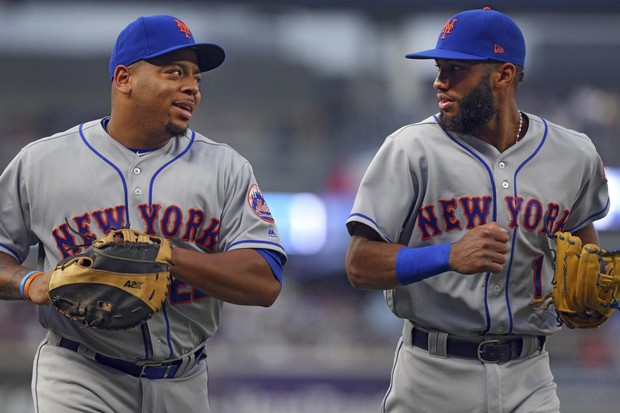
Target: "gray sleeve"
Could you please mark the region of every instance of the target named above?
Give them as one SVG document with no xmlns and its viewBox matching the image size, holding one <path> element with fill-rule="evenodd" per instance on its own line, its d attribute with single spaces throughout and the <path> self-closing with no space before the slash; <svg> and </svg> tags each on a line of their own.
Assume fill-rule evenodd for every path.
<svg viewBox="0 0 620 413">
<path fill-rule="evenodd" d="M 11 255 L 21 263 L 26 259 L 30 250 L 30 246 L 38 242 L 30 230 L 29 195 L 27 189 L 27 178 L 23 173 L 29 169 L 24 167 L 23 157 L 24 153 L 22 150 L 10 163 L 0 177 L 0 188 L 2 188 L 2 194 L 0 197 L 0 251 Z"/>
<path fill-rule="evenodd" d="M 404 224 L 411 214 L 419 192 L 419 181 L 415 175 L 416 167 L 412 163 L 407 153 L 394 137 L 390 136 L 385 141 L 370 164 L 363 177 L 347 222 L 347 227 L 350 233 L 355 223 L 362 223 L 373 229 L 388 242 L 397 242 Z"/>
<path fill-rule="evenodd" d="M 567 223 L 566 230 L 575 231 L 590 223 L 606 216 L 609 210 L 610 205 L 607 180 L 605 176 L 604 167 L 601 158 L 593 148 L 588 159 L 589 161 L 584 171 L 582 179 L 581 191 L 575 203 L 571 209 L 571 214 Z"/>
<path fill-rule="evenodd" d="M 241 248 L 260 248 L 273 250 L 283 255 L 286 262 L 286 255 L 280 239 L 275 220 L 268 207 L 267 202 L 256 181 L 251 165 L 246 161 L 242 165 L 237 174 L 233 176 L 227 187 L 226 201 L 221 220 L 220 237 L 221 249 L 226 250 Z"/>
</svg>

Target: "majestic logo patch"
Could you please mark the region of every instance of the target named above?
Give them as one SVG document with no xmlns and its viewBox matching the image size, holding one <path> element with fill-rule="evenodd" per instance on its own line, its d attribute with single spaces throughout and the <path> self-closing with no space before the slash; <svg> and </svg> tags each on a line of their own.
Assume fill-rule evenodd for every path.
<svg viewBox="0 0 620 413">
<path fill-rule="evenodd" d="M 185 34 L 186 38 L 190 38 L 191 34 L 189 27 L 183 22 L 181 20 L 175 19 L 174 21 L 176 22 L 178 27 L 181 32 Z"/>
<path fill-rule="evenodd" d="M 459 20 L 457 19 L 451 19 L 446 22 L 443 28 L 442 33 L 441 39 L 445 39 L 447 34 L 452 34 L 452 32 L 451 32 L 454 27 L 455 23 Z"/>
<path fill-rule="evenodd" d="M 274 223 L 274 220 L 264 198 L 257 184 L 253 184 L 248 190 L 247 199 L 249 205 L 256 215 L 264 221 L 270 223 Z"/>
</svg>

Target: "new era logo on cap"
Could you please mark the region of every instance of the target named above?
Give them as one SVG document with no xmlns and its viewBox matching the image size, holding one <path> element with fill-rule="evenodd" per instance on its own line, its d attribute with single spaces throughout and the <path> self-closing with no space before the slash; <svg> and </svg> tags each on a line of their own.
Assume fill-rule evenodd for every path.
<svg viewBox="0 0 620 413">
<path fill-rule="evenodd" d="M 481 10 L 471 10 L 459 13 L 449 19 L 444 25 L 437 41 L 435 49 L 409 54 L 405 57 L 413 59 L 440 59 L 463 60 L 493 60 L 511 63 L 523 67 L 525 62 L 525 41 L 522 33 L 516 23 L 502 13 L 485 8 Z"/>
<path fill-rule="evenodd" d="M 190 48 L 195 51 L 201 72 L 211 70 L 221 65 L 225 58 L 224 50 L 216 44 L 204 43 L 196 43 L 188 26 L 181 20 L 175 17 L 167 15 L 142 16 L 128 25 L 119 35 L 111 54 L 109 68 L 110 78 L 113 78 L 116 67 L 120 65 L 127 66 L 138 61 L 153 58 L 179 49 Z"/>
</svg>

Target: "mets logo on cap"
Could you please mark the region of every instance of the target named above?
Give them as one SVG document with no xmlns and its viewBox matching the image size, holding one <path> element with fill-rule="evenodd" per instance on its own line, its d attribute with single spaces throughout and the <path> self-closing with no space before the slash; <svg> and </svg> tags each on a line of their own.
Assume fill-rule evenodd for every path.
<svg viewBox="0 0 620 413">
<path fill-rule="evenodd" d="M 257 184 L 253 184 L 249 189 L 247 195 L 247 200 L 249 205 L 256 215 L 264 221 L 270 223 L 274 223 L 274 220 L 261 191 Z"/>
<path fill-rule="evenodd" d="M 174 22 L 176 22 L 178 28 L 180 32 L 184 33 L 186 38 L 191 38 L 191 32 L 189 28 L 185 23 L 178 19 L 175 19 Z"/>
<path fill-rule="evenodd" d="M 452 18 L 447 21 L 444 26 L 442 30 L 442 34 L 440 38 L 442 39 L 446 39 L 446 35 L 451 34 L 452 34 L 452 30 L 454 29 L 455 23 L 459 20 L 455 18 Z"/>
</svg>

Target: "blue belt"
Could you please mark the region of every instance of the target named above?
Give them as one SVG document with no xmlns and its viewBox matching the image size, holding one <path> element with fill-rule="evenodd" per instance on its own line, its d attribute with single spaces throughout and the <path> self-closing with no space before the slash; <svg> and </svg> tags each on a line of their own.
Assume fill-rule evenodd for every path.
<svg viewBox="0 0 620 413">
<path fill-rule="evenodd" d="M 182 364 L 185 358 L 170 362 L 156 363 L 136 364 L 123 360 L 111 358 L 101 354 L 95 353 L 94 360 L 102 364 L 116 369 L 131 375 L 135 377 L 153 379 L 173 378 Z M 57 346 L 77 352 L 81 344 L 65 338 L 61 338 Z M 204 356 L 204 346 L 193 354 L 196 362 Z"/>
</svg>

